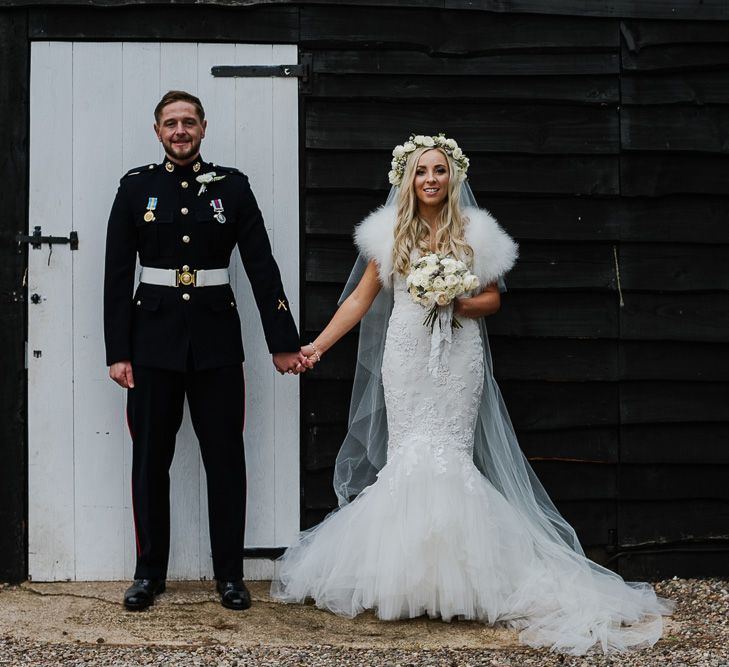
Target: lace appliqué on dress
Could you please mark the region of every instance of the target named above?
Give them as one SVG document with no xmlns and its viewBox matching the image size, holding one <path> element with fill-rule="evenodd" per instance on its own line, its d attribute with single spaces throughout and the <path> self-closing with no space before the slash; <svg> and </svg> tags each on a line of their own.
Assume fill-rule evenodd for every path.
<svg viewBox="0 0 729 667">
<path fill-rule="evenodd" d="M 393 310 L 389 324 L 382 371 L 389 432 L 388 461 L 409 475 L 422 464 L 433 465 L 443 475 L 456 465 L 467 489 L 473 488 L 475 469 L 473 465 L 473 434 L 483 383 L 483 352 L 479 331 L 474 320 L 464 320 L 462 328 L 453 331 L 453 340 L 448 365 L 440 368 L 434 377 L 427 369 L 431 330 L 422 324 L 425 312 L 422 306 L 413 302 L 406 290 L 404 280 L 397 275 L 394 282 L 395 293 Z"/>
</svg>

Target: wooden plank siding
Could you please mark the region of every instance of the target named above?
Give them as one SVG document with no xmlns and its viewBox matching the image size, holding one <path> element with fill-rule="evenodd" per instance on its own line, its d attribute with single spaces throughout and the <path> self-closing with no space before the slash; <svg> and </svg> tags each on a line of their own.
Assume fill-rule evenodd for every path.
<svg viewBox="0 0 729 667">
<path fill-rule="evenodd" d="M 621 195 L 628 201 L 640 203 L 653 240 L 624 239 L 619 255 L 625 307 L 621 311 L 620 369 L 620 429 L 621 459 L 618 493 L 618 534 L 626 555 L 619 565 L 635 577 L 673 571 L 679 575 L 691 572 L 690 558 L 701 559 L 705 574 L 727 574 L 718 557 L 729 539 L 729 488 L 726 484 L 729 457 L 729 384 L 726 379 L 729 362 L 729 245 L 726 238 L 729 132 L 725 82 L 729 73 L 729 24 L 689 22 L 681 25 L 663 21 L 626 20 L 621 23 Z M 678 207 L 669 228 L 697 229 L 676 243 L 672 232 L 660 238 L 660 217 L 674 204 Z M 714 229 L 705 238 L 699 230 L 706 223 Z M 652 552 L 642 558 L 629 556 L 645 549 Z"/>
<path fill-rule="evenodd" d="M 246 9 L 260 4 L 291 5 L 305 6 L 311 4 L 325 5 L 344 4 L 354 6 L 379 7 L 454 9 L 512 14 L 573 15 L 577 16 L 655 18 L 683 21 L 691 19 L 702 20 L 729 20 L 729 9 L 722 0 L 652 0 L 648 2 L 637 2 L 633 0 L 615 0 L 595 2 L 586 2 L 582 0 L 502 0 L 344 0 L 255 0 L 204 0 L 206 6 Z M 174 5 L 182 7 L 199 4 L 201 0 L 3 0 L 6 6 L 29 7 L 41 5 L 61 6 L 90 5 L 102 8 L 120 7 L 125 8 L 132 5 Z"/>
<path fill-rule="evenodd" d="M 729 498 L 721 481 L 729 471 L 729 309 L 727 159 L 729 144 L 725 56 L 729 24 L 504 14 L 460 14 L 424 9 L 306 7 L 301 12 L 301 49 L 311 54 L 314 74 L 305 103 L 304 316 L 306 338 L 315 336 L 330 316 L 355 255 L 350 236 L 354 224 L 385 199 L 390 149 L 411 133 L 445 132 L 457 138 L 471 158 L 470 180 L 479 200 L 521 244 L 521 259 L 509 278 L 502 309 L 489 323 L 496 373 L 523 448 L 546 487 L 593 556 L 628 575 L 654 576 L 693 572 L 691 563 L 702 562 L 714 574 L 728 571 L 707 549 L 729 540 Z M 345 432 L 357 333 L 350 334 L 316 371 L 302 378 L 303 526 L 312 526 L 335 506 L 331 482 L 333 460 Z"/>
<path fill-rule="evenodd" d="M 467 28 L 462 15 L 422 11 L 417 30 L 405 29 L 412 10 L 369 10 L 368 15 L 329 9 L 302 11 L 302 48 L 312 53 L 315 76 L 306 102 L 305 315 L 307 334 L 313 336 L 328 319 L 354 256 L 350 238 L 353 224 L 383 200 L 389 188 L 386 178 L 390 150 L 410 134 L 443 131 L 457 138 L 471 158 L 470 181 L 482 206 L 489 208 L 521 244 L 521 260 L 509 279 L 503 310 L 489 321 L 497 376 L 522 444 L 537 472 L 590 551 L 598 556 L 616 527 L 619 441 L 619 319 L 613 246 L 619 241 L 622 218 L 619 206 L 619 21 L 613 20 L 532 16 L 523 24 L 516 15 L 473 15 Z M 303 378 L 304 526 L 312 525 L 333 508 L 332 464 L 345 429 L 357 335 L 351 335 L 315 372 Z M 437 26 L 461 21 L 463 28 L 440 31 Z M 387 25 L 384 35 L 372 41 L 378 25 Z"/>
<path fill-rule="evenodd" d="M 14 187 L 0 191 L 4 214 L 0 221 L 1 397 L 0 451 L 0 580 L 21 580 L 27 572 L 26 446 L 25 297 L 22 287 L 26 257 L 12 242 L 16 231 L 27 228 L 29 40 L 217 42 L 296 44 L 312 61 L 312 75 L 300 88 L 301 256 L 301 316 L 303 340 L 313 338 L 331 316 L 353 258 L 352 226 L 386 198 L 390 150 L 411 132 L 444 132 L 457 138 L 471 159 L 470 180 L 478 199 L 521 244 L 521 260 L 509 277 L 501 311 L 489 321 L 495 369 L 525 453 L 592 556 L 630 578 L 729 573 L 729 500 L 723 481 L 729 471 L 729 276 L 729 155 L 729 5 L 723 0 L 617 0 L 589 3 L 578 0 L 318 0 L 314 2 L 272 0 L 6 0 L 0 10 L 0 57 L 3 63 L 0 111 L 6 130 L 0 173 Z M 302 527 L 312 526 L 335 507 L 331 467 L 345 432 L 357 337 L 354 330 L 301 383 Z"/>
<path fill-rule="evenodd" d="M 27 46 L 27 12 L 22 10 L 0 11 L 0 60 L 3 64 L 2 85 L 3 93 L 0 97 L 0 122 L 4 130 L 0 136 L 0 178 L 7 186 L 0 189 L 0 208 L 3 212 L 0 224 L 0 350 L 2 370 L 0 374 L 0 486 L 0 581 L 21 581 L 27 571 L 27 490 L 26 405 L 27 381 L 25 368 L 26 314 L 26 296 L 24 288 L 24 273 L 27 261 L 27 249 L 18 249 L 15 240 L 17 232 L 27 228 L 28 185 L 27 162 L 29 103 L 29 50 Z"/>
</svg>

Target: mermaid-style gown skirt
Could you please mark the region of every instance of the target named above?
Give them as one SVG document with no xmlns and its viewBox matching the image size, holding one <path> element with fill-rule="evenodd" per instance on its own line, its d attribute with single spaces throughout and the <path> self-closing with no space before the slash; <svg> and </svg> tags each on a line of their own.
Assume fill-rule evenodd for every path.
<svg viewBox="0 0 729 667">
<path fill-rule="evenodd" d="M 321 524 L 300 534 L 278 563 L 278 575 L 272 586 L 272 597 L 289 603 L 312 599 L 318 607 L 351 618 L 370 608 L 383 620 L 410 618 L 426 614 L 447 621 L 455 617 L 509 625 L 520 630 L 521 642 L 569 653 L 583 653 L 594 645 L 609 652 L 656 643 L 662 632 L 661 614 L 669 612 L 669 604 L 657 598 L 649 585 L 627 583 L 575 553 L 545 548 L 527 527 L 529 519 L 516 511 L 479 471 L 473 463 L 474 432 L 484 378 L 483 347 L 477 323 L 464 319 L 462 329 L 455 329 L 447 361 L 434 376 L 427 371 L 431 332 L 422 325 L 423 311 L 396 282 L 394 307 L 388 328 L 382 370 L 389 435 L 387 461 L 375 481 L 353 501 L 327 517 Z"/>
</svg>

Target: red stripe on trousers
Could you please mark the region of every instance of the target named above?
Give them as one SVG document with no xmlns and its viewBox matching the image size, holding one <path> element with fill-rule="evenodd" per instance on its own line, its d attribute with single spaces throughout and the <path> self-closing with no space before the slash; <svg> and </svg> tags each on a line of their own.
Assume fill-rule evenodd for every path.
<svg viewBox="0 0 729 667">
<path fill-rule="evenodd" d="M 131 495 L 133 515 L 133 521 L 137 553 L 138 558 L 141 554 L 141 548 L 138 534 L 137 529 L 136 514 L 134 500 L 134 490 L 133 483 L 132 481 Z M 130 422 L 128 408 L 127 408 L 125 412 L 127 426 L 133 443 L 134 440 L 134 436 L 132 427 Z"/>
</svg>

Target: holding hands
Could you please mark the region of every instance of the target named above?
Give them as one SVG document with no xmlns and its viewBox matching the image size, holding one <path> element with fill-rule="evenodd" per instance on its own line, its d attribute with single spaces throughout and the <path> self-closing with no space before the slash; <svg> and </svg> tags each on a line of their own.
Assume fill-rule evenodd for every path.
<svg viewBox="0 0 729 667">
<path fill-rule="evenodd" d="M 285 374 L 285 373 L 298 375 L 313 367 L 313 365 L 302 351 L 297 352 L 280 352 L 272 354 L 272 359 L 275 367 L 280 374 Z"/>
<path fill-rule="evenodd" d="M 300 352 L 279 352 L 272 355 L 274 365 L 280 374 L 292 374 L 297 375 L 313 368 L 315 364 L 321 360 L 321 355 L 313 343 L 301 347 Z"/>
</svg>

